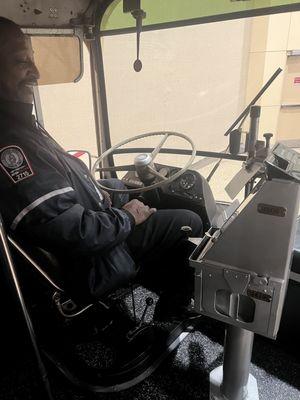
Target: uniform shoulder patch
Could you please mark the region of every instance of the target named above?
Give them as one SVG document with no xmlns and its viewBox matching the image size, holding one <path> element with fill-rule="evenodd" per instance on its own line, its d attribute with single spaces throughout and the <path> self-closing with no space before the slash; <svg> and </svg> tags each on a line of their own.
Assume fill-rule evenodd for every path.
<svg viewBox="0 0 300 400">
<path fill-rule="evenodd" d="M 34 175 L 34 173 L 29 162 L 26 157 L 23 150 L 19 147 L 15 145 L 11 145 L 0 149 L 0 166 L 13 182 L 17 183 L 29 177 Z"/>
</svg>

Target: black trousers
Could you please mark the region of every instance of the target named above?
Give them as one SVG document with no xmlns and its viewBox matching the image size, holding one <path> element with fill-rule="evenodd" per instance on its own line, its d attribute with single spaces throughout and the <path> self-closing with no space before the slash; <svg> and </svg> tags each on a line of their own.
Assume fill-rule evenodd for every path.
<svg viewBox="0 0 300 400">
<path fill-rule="evenodd" d="M 175 295 L 178 297 L 184 296 L 189 297 L 193 292 L 193 270 L 188 264 L 188 258 L 194 248 L 193 244 L 187 240 L 181 230 L 181 226 L 190 226 L 192 229 L 192 236 L 197 237 L 202 237 L 202 222 L 200 217 L 195 213 L 189 210 L 183 209 L 162 209 L 151 215 L 146 221 L 141 224 L 136 226 L 128 238 L 127 243 L 133 258 L 139 267 L 139 271 L 137 279 L 142 285 L 161 294 L 173 297 Z M 124 194 L 113 194 L 112 197 L 113 206 L 120 207 L 129 200 L 128 195 Z M 105 186 L 115 188 L 125 188 L 124 184 L 120 181 L 116 179 L 102 181 Z"/>
</svg>

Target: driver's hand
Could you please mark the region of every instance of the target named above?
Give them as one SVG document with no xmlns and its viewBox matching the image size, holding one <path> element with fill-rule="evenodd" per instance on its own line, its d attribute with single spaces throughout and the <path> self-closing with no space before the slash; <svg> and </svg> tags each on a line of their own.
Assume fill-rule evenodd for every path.
<svg viewBox="0 0 300 400">
<path fill-rule="evenodd" d="M 135 224 L 138 225 L 142 223 L 148 219 L 151 215 L 157 211 L 156 208 L 149 208 L 151 207 L 145 205 L 140 201 L 136 199 L 133 199 L 122 207 L 124 209 L 132 214 L 135 220 Z"/>
<path fill-rule="evenodd" d="M 109 207 L 113 206 L 112 205 L 112 201 L 109 193 L 106 191 L 102 189 L 101 190 L 101 194 L 103 195 L 104 199 L 104 203 Z"/>
</svg>

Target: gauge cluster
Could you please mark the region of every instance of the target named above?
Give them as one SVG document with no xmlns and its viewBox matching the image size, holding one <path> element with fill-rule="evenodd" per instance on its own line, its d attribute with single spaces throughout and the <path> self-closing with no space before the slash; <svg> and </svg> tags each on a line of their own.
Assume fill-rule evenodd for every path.
<svg viewBox="0 0 300 400">
<path fill-rule="evenodd" d="M 191 172 L 186 172 L 181 178 L 180 176 L 179 183 L 180 187 L 184 190 L 189 190 L 193 188 L 196 182 L 196 175 Z"/>
<path fill-rule="evenodd" d="M 202 200 L 202 194 L 201 185 L 199 185 L 199 175 L 196 171 L 192 171 L 188 170 L 182 175 L 174 181 L 169 184 L 166 190 L 173 194 L 184 198 L 188 198 L 195 201 Z"/>
</svg>

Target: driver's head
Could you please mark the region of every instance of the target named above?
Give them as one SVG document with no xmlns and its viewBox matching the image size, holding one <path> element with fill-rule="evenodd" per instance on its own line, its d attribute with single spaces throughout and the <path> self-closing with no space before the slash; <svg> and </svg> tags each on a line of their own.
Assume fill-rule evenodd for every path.
<svg viewBox="0 0 300 400">
<path fill-rule="evenodd" d="M 3 17 L 0 17 L 0 99 L 26 103 L 32 103 L 33 99 L 33 86 L 37 84 L 37 80 L 39 77 L 39 73 L 33 61 L 33 55 L 31 47 L 30 39 L 24 35 L 18 25 L 11 21 Z"/>
</svg>

